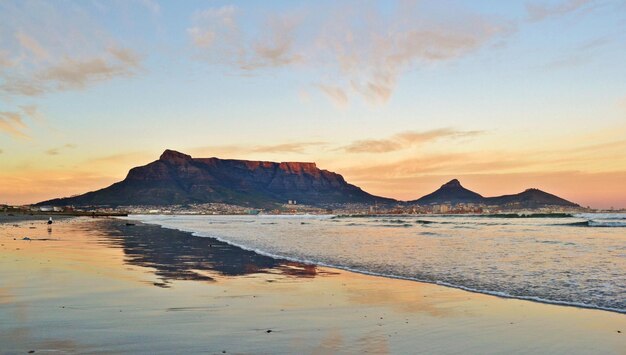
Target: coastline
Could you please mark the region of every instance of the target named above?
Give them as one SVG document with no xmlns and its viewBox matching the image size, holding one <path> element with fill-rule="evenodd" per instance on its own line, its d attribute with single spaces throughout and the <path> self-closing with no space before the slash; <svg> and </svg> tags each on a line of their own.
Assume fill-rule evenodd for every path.
<svg viewBox="0 0 626 355">
<path fill-rule="evenodd" d="M 206 238 L 194 237 L 189 233 L 138 223 L 127 227 L 128 220 L 83 217 L 58 221 L 49 229 L 39 221 L 22 221 L 18 227 L 0 223 L 0 343 L 7 352 L 59 350 L 71 353 L 96 352 L 189 352 L 288 353 L 300 350 L 305 353 L 364 352 L 390 353 L 425 352 L 453 353 L 460 352 L 499 353 L 505 352 L 598 353 L 622 353 L 626 346 L 626 315 L 607 311 L 553 305 L 470 292 L 434 284 L 373 276 L 272 258 Z"/>
<path fill-rule="evenodd" d="M 301 259 L 273 254 L 239 244 L 214 236 L 209 237 L 198 235 L 194 232 L 174 228 L 162 227 L 162 228 L 180 232 L 187 233 L 191 237 L 212 239 L 231 246 L 237 248 L 274 259 L 309 265 L 322 267 L 355 274 L 392 279 L 422 283 L 461 290 L 467 292 L 492 296 L 502 298 L 520 300 L 552 305 L 613 312 L 626 315 L 626 310 L 620 309 L 586 304 L 552 300 L 529 296 L 523 296 L 513 295 L 502 292 L 476 289 L 460 285 L 437 281 L 437 282 L 415 278 L 399 276 L 398 275 L 370 272 L 322 262 L 305 259 Z"/>
</svg>

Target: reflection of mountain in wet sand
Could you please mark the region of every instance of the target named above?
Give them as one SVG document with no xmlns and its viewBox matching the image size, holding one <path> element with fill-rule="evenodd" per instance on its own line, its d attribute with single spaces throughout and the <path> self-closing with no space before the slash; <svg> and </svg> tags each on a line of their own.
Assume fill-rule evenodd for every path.
<svg viewBox="0 0 626 355">
<path fill-rule="evenodd" d="M 189 233 L 168 229 L 153 225 L 146 225 L 128 226 L 125 222 L 117 220 L 104 220 L 99 222 L 102 231 L 108 231 L 103 243 L 107 245 L 122 248 L 126 256 L 125 262 L 131 265 L 154 268 L 154 273 L 163 281 L 154 285 L 162 287 L 169 287 L 169 280 L 180 280 L 215 281 L 214 276 L 240 276 L 258 273 L 276 274 L 290 277 L 311 278 L 319 274 L 315 265 L 310 265 L 272 258 L 239 248 L 211 238 L 197 237 L 193 236 Z"/>
</svg>

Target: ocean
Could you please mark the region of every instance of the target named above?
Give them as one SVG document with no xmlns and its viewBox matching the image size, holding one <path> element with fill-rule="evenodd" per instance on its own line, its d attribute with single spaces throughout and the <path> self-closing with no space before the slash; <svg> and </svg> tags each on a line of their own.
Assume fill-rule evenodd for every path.
<svg viewBox="0 0 626 355">
<path fill-rule="evenodd" d="M 521 217 L 514 215 L 475 216 L 455 215 L 345 217 L 309 215 L 253 216 L 159 215 L 134 215 L 128 218 L 173 229 L 190 232 L 199 237 L 215 238 L 233 245 L 268 256 L 338 268 L 361 273 L 433 283 L 494 295 L 626 313 L 626 214 L 576 214 L 576 215 Z"/>
</svg>

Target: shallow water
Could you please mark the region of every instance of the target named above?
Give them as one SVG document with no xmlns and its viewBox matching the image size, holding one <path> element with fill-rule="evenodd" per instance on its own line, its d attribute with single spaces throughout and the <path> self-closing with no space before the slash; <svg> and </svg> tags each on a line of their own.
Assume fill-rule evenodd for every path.
<svg viewBox="0 0 626 355">
<path fill-rule="evenodd" d="M 327 216 L 176 216 L 144 215 L 131 218 L 193 233 L 198 236 L 213 237 L 266 255 L 341 268 L 371 274 L 437 283 L 490 294 L 610 310 L 626 313 L 626 214 L 586 214 L 559 218 L 522 218 L 471 216 L 421 216 L 338 218 Z"/>
</svg>

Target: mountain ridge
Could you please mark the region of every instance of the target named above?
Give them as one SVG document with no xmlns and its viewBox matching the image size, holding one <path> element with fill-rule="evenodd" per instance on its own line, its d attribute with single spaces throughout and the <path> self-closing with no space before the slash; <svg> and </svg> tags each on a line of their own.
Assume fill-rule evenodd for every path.
<svg viewBox="0 0 626 355">
<path fill-rule="evenodd" d="M 507 205 L 517 205 L 523 208 L 534 208 L 546 206 L 556 206 L 579 207 L 579 205 L 554 195 L 535 188 L 530 188 L 516 194 L 505 195 L 490 197 L 485 197 L 473 191 L 464 188 L 457 179 L 452 179 L 433 192 L 415 200 L 408 201 L 409 204 L 425 205 L 440 204 L 477 203 L 502 206 Z"/>
<path fill-rule="evenodd" d="M 372 195 L 349 183 L 339 174 L 318 168 L 314 162 L 278 162 L 209 158 L 193 158 L 189 155 L 172 150 L 166 149 L 159 159 L 148 164 L 130 169 L 125 179 L 108 187 L 77 196 L 44 201 L 37 204 L 74 205 L 165 205 L 215 202 L 254 206 L 270 206 L 274 204 L 283 204 L 292 199 L 302 204 L 321 205 L 339 203 L 391 203 L 397 200 Z"/>
<path fill-rule="evenodd" d="M 272 207 L 292 201 L 315 206 L 352 203 L 373 204 L 394 204 L 401 203 L 421 205 L 468 203 L 533 208 L 545 206 L 562 206 L 575 207 L 579 205 L 537 189 L 529 189 L 517 194 L 486 197 L 463 187 L 458 179 L 452 179 L 435 191 L 416 200 L 402 201 L 370 194 L 355 185 L 348 183 L 340 174 L 318 168 L 315 162 L 278 162 L 212 158 L 194 158 L 189 155 L 174 150 L 166 149 L 157 160 L 142 166 L 131 168 L 123 180 L 101 189 L 76 196 L 54 199 L 40 202 L 35 205 L 119 206 L 142 205 L 179 205 L 199 203 L 223 203 L 254 207 Z"/>
</svg>

